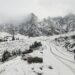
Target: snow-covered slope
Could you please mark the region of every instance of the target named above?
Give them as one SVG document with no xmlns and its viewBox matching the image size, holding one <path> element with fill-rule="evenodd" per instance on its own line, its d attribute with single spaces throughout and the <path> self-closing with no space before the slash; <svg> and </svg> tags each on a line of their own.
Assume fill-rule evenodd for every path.
<svg viewBox="0 0 75 75">
<path fill-rule="evenodd" d="M 12 35 L 6 32 L 0 32 L 0 38 L 3 38 L 7 36 L 11 36 Z"/>
<path fill-rule="evenodd" d="M 41 63 L 32 63 L 30 64 L 26 61 L 28 60 L 23 60 L 23 56 L 18 56 L 15 58 L 11 60 L 4 62 L 6 63 L 0 64 L 0 75 L 12 75 L 10 74 L 15 75 L 75 75 L 75 67 L 74 63 L 75 63 L 73 58 L 73 54 L 71 54 L 65 50 L 64 49 L 64 48 L 60 46 L 60 47 L 56 45 L 55 41 L 52 41 L 56 38 L 59 38 L 61 36 L 69 36 L 74 35 L 75 31 L 74 33 L 70 33 L 61 35 L 58 35 L 46 37 L 40 36 L 42 37 L 34 37 L 36 38 L 30 37 L 31 38 L 22 36 L 19 34 L 18 34 L 14 37 L 18 38 L 19 35 L 20 39 L 18 40 L 13 41 L 1 42 L 0 45 L 0 53 L 2 56 L 3 51 L 7 50 L 11 52 L 11 51 L 15 50 L 19 50 L 20 49 L 22 51 L 24 51 L 30 48 L 28 47 L 33 44 L 36 41 L 41 41 L 42 45 L 42 46 L 38 48 L 31 53 L 25 55 L 24 57 L 38 57 L 43 59 L 43 62 Z"/>
</svg>

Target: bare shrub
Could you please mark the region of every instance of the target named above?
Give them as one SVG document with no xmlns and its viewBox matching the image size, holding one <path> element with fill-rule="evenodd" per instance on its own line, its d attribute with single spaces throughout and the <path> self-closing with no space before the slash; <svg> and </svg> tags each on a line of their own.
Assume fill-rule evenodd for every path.
<svg viewBox="0 0 75 75">
<path fill-rule="evenodd" d="M 30 49 L 32 49 L 42 46 L 41 42 L 39 42 L 35 41 L 34 44 L 33 43 L 30 47 Z"/>
<path fill-rule="evenodd" d="M 10 52 L 6 50 L 6 52 L 5 50 L 2 56 L 2 62 L 6 61 L 7 60 L 11 57 L 11 53 Z"/>
<path fill-rule="evenodd" d="M 27 61 L 29 64 L 34 63 L 43 63 L 43 59 L 38 57 L 29 57 L 28 56 Z"/>
</svg>

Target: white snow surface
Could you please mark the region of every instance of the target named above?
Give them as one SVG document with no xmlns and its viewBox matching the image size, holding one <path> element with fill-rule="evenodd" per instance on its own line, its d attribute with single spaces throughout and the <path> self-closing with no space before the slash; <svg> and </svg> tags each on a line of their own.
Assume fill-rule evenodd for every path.
<svg viewBox="0 0 75 75">
<path fill-rule="evenodd" d="M 3 38 L 7 36 L 11 36 L 11 34 L 4 32 L 0 32 L 0 38 Z"/>
<path fill-rule="evenodd" d="M 0 65 L 0 75 L 75 75 L 75 62 L 73 58 L 73 55 L 62 49 L 64 49 L 64 48 L 56 46 L 57 45 L 53 42 L 51 41 L 54 39 L 59 37 L 61 36 L 59 35 L 55 36 L 57 35 L 49 37 L 42 37 L 44 36 L 33 38 L 24 37 L 26 38 L 24 39 L 23 40 L 24 36 L 23 35 L 22 39 L 13 41 L 9 41 L 0 43 L 0 54 L 2 54 L 4 50 L 9 50 L 9 51 L 21 49 L 21 50 L 25 50 L 28 49 L 31 44 L 36 41 L 41 41 L 42 43 L 42 47 L 41 47 L 37 50 L 29 54 L 30 56 L 35 57 L 37 56 L 43 58 L 43 63 L 36 63 L 28 64 L 27 61 L 23 60 L 21 56 L 17 56 L 17 57 L 4 63 Z M 68 33 L 68 34 L 66 34 L 60 35 L 63 36 L 68 36 L 68 35 L 69 34 L 69 36 L 72 35 L 73 34 Z M 44 68 L 41 71 L 40 67 Z M 52 69 L 48 68 L 50 67 L 54 68 Z M 20 37 L 21 39 L 21 35 L 19 35 Z M 40 53 L 43 52 L 43 54 Z"/>
</svg>

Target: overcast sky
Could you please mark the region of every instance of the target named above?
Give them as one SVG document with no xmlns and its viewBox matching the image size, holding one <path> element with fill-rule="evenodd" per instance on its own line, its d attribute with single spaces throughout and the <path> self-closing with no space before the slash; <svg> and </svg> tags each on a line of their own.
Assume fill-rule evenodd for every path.
<svg viewBox="0 0 75 75">
<path fill-rule="evenodd" d="M 10 17 L 15 16 L 22 15 L 31 13 L 32 12 L 36 14 L 39 18 L 41 18 L 49 16 L 53 17 L 58 16 L 63 16 L 67 14 L 68 13 L 75 13 L 75 0 L 0 0 L 0 17 L 4 18 L 2 17 L 7 16 L 12 16 Z"/>
</svg>

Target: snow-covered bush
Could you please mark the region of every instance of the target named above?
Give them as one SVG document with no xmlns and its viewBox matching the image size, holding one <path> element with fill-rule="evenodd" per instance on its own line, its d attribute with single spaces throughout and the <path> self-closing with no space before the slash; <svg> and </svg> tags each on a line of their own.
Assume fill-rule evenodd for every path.
<svg viewBox="0 0 75 75">
<path fill-rule="evenodd" d="M 68 47 L 70 44 L 70 42 L 65 42 L 65 43 L 64 47 L 67 48 L 68 48 Z"/>
<path fill-rule="evenodd" d="M 42 73 L 37 73 L 37 75 L 42 75 Z"/>
<path fill-rule="evenodd" d="M 75 39 L 75 35 L 74 35 L 70 37 L 73 39 Z"/>
<path fill-rule="evenodd" d="M 47 67 L 50 69 L 53 69 L 53 67 L 51 66 Z"/>
<path fill-rule="evenodd" d="M 62 38 L 66 39 L 64 40 L 67 40 L 69 38 L 66 36 Z"/>
<path fill-rule="evenodd" d="M 8 40 L 0 39 L 0 42 L 4 42 Z"/>
<path fill-rule="evenodd" d="M 71 48 L 75 47 L 75 43 L 74 42 L 71 46 Z"/>
<path fill-rule="evenodd" d="M 22 52 L 22 54 L 26 54 L 31 53 L 34 51 L 31 49 L 27 50 L 26 50 Z"/>
<path fill-rule="evenodd" d="M 12 56 L 17 56 L 22 54 L 21 50 L 19 49 L 20 50 L 12 51 Z"/>
<path fill-rule="evenodd" d="M 21 55 L 22 53 L 20 49 L 16 51 L 17 55 Z"/>
<path fill-rule="evenodd" d="M 0 42 L 3 42 L 2 38 L 1 40 L 0 38 Z"/>
<path fill-rule="evenodd" d="M 27 61 L 29 64 L 34 63 L 43 63 L 43 59 L 38 57 L 29 57 L 28 56 Z"/>
<path fill-rule="evenodd" d="M 2 62 L 6 61 L 7 60 L 11 57 L 11 53 L 10 52 L 6 50 L 6 52 L 5 50 L 2 56 Z"/>
<path fill-rule="evenodd" d="M 18 55 L 16 53 L 16 51 L 12 51 L 12 56 Z"/>
<path fill-rule="evenodd" d="M 32 49 L 42 46 L 41 42 L 39 42 L 35 41 L 34 44 L 33 43 L 30 47 L 30 49 Z"/>
</svg>

